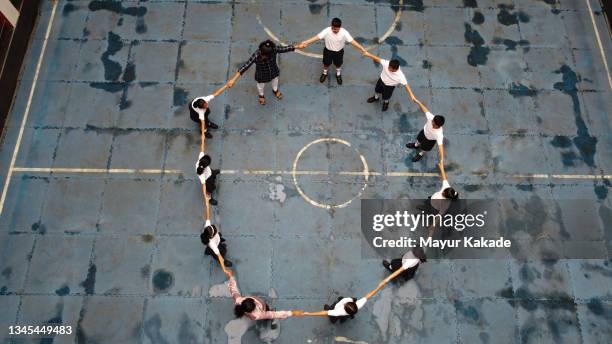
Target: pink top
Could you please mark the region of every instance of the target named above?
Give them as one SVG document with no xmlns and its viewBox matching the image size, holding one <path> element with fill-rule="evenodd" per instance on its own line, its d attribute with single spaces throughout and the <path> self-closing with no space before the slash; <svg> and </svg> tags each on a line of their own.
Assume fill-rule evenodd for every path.
<svg viewBox="0 0 612 344">
<path fill-rule="evenodd" d="M 256 309 L 249 313 L 244 313 L 252 320 L 277 319 L 285 319 L 292 316 L 292 311 L 266 311 L 266 307 L 265 302 L 255 297 L 249 296 L 251 298 L 255 301 Z M 228 286 L 230 290 L 231 295 L 234 300 L 235 305 L 241 304 L 246 297 L 242 297 L 238 288 L 236 280 L 233 276 L 228 281 Z"/>
</svg>

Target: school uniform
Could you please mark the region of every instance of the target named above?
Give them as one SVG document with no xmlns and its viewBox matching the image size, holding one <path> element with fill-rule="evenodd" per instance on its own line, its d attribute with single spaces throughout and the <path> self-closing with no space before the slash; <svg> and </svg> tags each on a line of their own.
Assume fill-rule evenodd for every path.
<svg viewBox="0 0 612 344">
<path fill-rule="evenodd" d="M 417 270 L 421 260 L 414 255 L 412 251 L 407 251 L 402 258 L 392 259 L 389 266 L 389 271 L 394 272 L 402 268 L 406 270 L 399 275 L 405 282 L 413 278 Z"/>
<path fill-rule="evenodd" d="M 384 101 L 388 101 L 392 95 L 394 90 L 397 85 L 402 85 L 406 86 L 408 84 L 405 76 L 400 67 L 395 73 L 388 70 L 389 60 L 381 59 L 380 62 L 382 69 L 380 76 L 376 84 L 375 91 L 377 95 L 381 94 Z"/>
<path fill-rule="evenodd" d="M 198 175 L 198 179 L 199 179 L 201 183 L 206 185 L 206 191 L 211 194 L 216 190 L 216 178 L 218 174 L 218 170 L 213 171 L 208 165 L 204 170 L 202 174 Z M 198 159 L 195 164 L 195 167 L 197 171 L 199 164 L 199 160 L 205 155 L 204 152 L 200 152 Z"/>
<path fill-rule="evenodd" d="M 276 59 L 277 54 L 289 52 L 296 50 L 292 44 L 287 46 L 279 47 L 275 48 L 269 58 L 263 58 L 259 49 L 253 53 L 249 59 L 238 71 L 242 76 L 254 63 L 256 67 L 255 74 L 255 80 L 257 83 L 257 87 L 260 95 L 263 95 L 263 91 L 265 83 L 272 82 L 272 87 L 274 91 L 278 90 L 278 79 L 280 72 Z"/>
<path fill-rule="evenodd" d="M 349 315 L 344 308 L 345 304 L 349 302 L 355 302 L 359 311 L 367 302 L 367 298 L 364 297 L 358 300 L 354 298 L 344 297 L 338 297 L 337 301 L 330 306 L 327 305 L 323 308 L 327 308 L 327 314 L 331 322 L 334 323 L 339 320 L 342 323 L 348 319 L 352 319 L 355 315 Z"/>
<path fill-rule="evenodd" d="M 317 36 L 319 39 L 323 39 L 325 43 L 325 47 L 323 53 L 323 63 L 326 67 L 333 63 L 336 67 L 341 67 L 343 63 L 344 47 L 347 42 L 349 43 L 353 41 L 353 38 L 348 31 L 341 27 L 338 33 L 334 33 L 331 27 L 327 27 L 320 32 Z"/>
<path fill-rule="evenodd" d="M 220 255 L 225 258 L 227 252 L 227 248 L 225 243 L 225 239 L 224 239 L 219 231 L 215 229 L 216 233 L 206 244 L 206 241 L 203 234 L 200 235 L 201 240 L 202 244 L 206 246 L 205 251 L 205 255 L 216 256 Z M 207 227 L 211 225 L 210 220 L 207 220 L 205 226 Z"/>
<path fill-rule="evenodd" d="M 189 107 L 191 120 L 197 123 L 199 127 L 201 121 L 205 121 L 206 128 L 216 129 L 217 125 L 210 121 L 209 119 L 210 111 L 211 113 L 209 106 L 205 109 L 201 109 L 194 106 L 195 102 L 201 99 L 205 101 L 208 105 L 213 98 L 214 100 L 214 95 L 209 95 L 204 97 L 199 97 L 192 100 Z"/>
<path fill-rule="evenodd" d="M 430 151 L 434 147 L 436 143 L 439 145 L 443 145 L 443 127 L 436 128 L 438 129 L 433 128 L 433 120 L 435 116 L 430 112 L 426 112 L 427 121 L 423 129 L 418 133 L 417 138 L 418 144 L 417 148 L 423 151 Z"/>
<path fill-rule="evenodd" d="M 228 281 L 228 286 L 235 305 L 240 305 L 244 299 L 249 298 L 253 299 L 255 303 L 255 308 L 253 312 L 243 314 L 252 320 L 257 321 L 257 320 L 276 319 L 285 319 L 292 316 L 292 311 L 271 311 L 268 305 L 262 299 L 252 296 L 244 297 L 240 294 L 235 277 L 231 276 Z"/>
<path fill-rule="evenodd" d="M 444 179 L 440 190 L 433 194 L 430 198 L 430 205 L 433 209 L 435 214 L 441 214 L 441 215 L 445 214 L 451 204 L 451 200 L 444 197 L 442 193 L 445 189 L 450 188 L 450 185 L 446 179 Z"/>
</svg>

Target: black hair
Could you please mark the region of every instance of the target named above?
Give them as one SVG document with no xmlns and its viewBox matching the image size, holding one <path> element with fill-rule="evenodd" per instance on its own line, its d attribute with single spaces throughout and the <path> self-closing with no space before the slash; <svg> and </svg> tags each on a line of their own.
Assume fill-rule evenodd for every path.
<svg viewBox="0 0 612 344">
<path fill-rule="evenodd" d="M 393 68 L 394 69 L 399 69 L 400 65 L 400 64 L 399 60 L 395 59 L 392 59 L 389 63 L 389 67 Z"/>
<path fill-rule="evenodd" d="M 422 247 L 416 247 L 412 249 L 412 253 L 415 257 L 419 259 L 421 263 L 425 262 L 427 261 L 425 253 Z"/>
<path fill-rule="evenodd" d="M 443 198 L 444 197 L 447 199 L 455 200 L 458 199 L 459 195 L 458 192 L 451 187 L 447 188 L 442 191 Z"/>
<path fill-rule="evenodd" d="M 342 21 L 338 18 L 336 17 L 332 19 L 331 24 L 332 27 L 341 27 L 342 23 Z"/>
<path fill-rule="evenodd" d="M 203 109 L 205 104 L 205 102 L 204 100 L 200 98 L 201 99 L 197 99 L 194 103 L 195 104 L 193 104 L 195 108 L 198 108 Z"/>
<path fill-rule="evenodd" d="M 259 47 L 260 55 L 269 58 L 275 50 L 276 46 L 274 42 L 270 40 L 267 40 L 260 43 Z"/>
<path fill-rule="evenodd" d="M 205 171 L 203 170 L 211 164 L 211 159 L 209 155 L 204 155 L 199 159 L 198 164 L 196 171 L 197 174 L 200 175 Z"/>
<path fill-rule="evenodd" d="M 245 298 L 239 305 L 235 305 L 234 312 L 236 317 L 238 318 L 242 317 L 245 313 L 250 313 L 255 310 L 256 305 L 254 300 L 251 298 Z"/>
<path fill-rule="evenodd" d="M 437 115 L 433 117 L 433 122 L 440 127 L 442 127 L 445 122 L 445 118 L 443 116 Z"/>
<path fill-rule="evenodd" d="M 204 245 L 208 245 L 210 241 L 215 235 L 218 232 L 215 225 L 210 225 L 205 227 L 203 232 L 201 233 L 200 238 L 202 242 Z"/>
<path fill-rule="evenodd" d="M 351 301 L 344 304 L 344 309 L 347 313 L 349 316 L 353 317 L 358 311 L 359 310 L 357 305 L 355 301 Z"/>
</svg>

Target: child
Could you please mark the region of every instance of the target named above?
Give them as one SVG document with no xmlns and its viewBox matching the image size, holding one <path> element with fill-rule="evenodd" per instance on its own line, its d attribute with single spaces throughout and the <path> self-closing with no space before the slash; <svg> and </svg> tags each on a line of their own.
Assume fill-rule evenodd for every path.
<svg viewBox="0 0 612 344">
<path fill-rule="evenodd" d="M 205 253 L 207 255 L 215 255 L 218 259 L 223 270 L 226 271 L 226 267 L 232 267 L 232 262 L 225 259 L 227 252 L 227 248 L 225 243 L 225 239 L 221 235 L 216 226 L 211 224 L 210 220 L 206 220 L 204 231 L 201 233 L 200 238 L 203 245 L 206 246 Z"/>
<path fill-rule="evenodd" d="M 233 275 L 232 271 L 228 269 L 226 272 L 229 278 L 228 282 L 228 286 L 235 305 L 234 312 L 236 317 L 239 318 L 246 315 L 249 319 L 257 321 L 258 320 L 285 319 L 292 316 L 302 316 L 304 312 L 300 310 L 286 311 L 276 311 L 270 310 L 270 308 L 262 299 L 252 296 L 246 296 L 244 297 L 240 294 L 235 277 Z"/>
<path fill-rule="evenodd" d="M 356 41 L 353 38 L 348 31 L 341 27 L 343 22 L 338 18 L 332 18 L 331 26 L 324 29 L 318 34 L 301 43 L 305 47 L 318 40 L 324 39 L 325 43 L 325 47 L 323 51 L 323 71 L 319 80 L 322 84 L 326 80 L 328 73 L 329 66 L 333 63 L 336 68 L 336 79 L 338 84 L 342 85 L 343 81 L 341 75 L 341 68 L 343 64 L 344 47 L 346 42 L 350 43 L 365 54 L 366 52 L 365 48 Z"/>
<path fill-rule="evenodd" d="M 391 280 L 397 276 L 401 276 L 404 281 L 407 281 L 413 278 L 418 268 L 419 264 L 427 261 L 426 258 L 425 253 L 422 248 L 418 247 L 419 248 L 414 248 L 410 251 L 406 252 L 403 257 L 391 260 L 391 262 L 383 259 L 382 265 L 393 274 L 383 281 L 384 284 Z"/>
<path fill-rule="evenodd" d="M 200 181 L 206 188 L 206 193 L 205 197 L 210 197 L 209 203 L 213 205 L 217 205 L 219 203 L 212 197 L 212 193 L 216 190 L 216 176 L 221 173 L 219 169 L 210 169 L 211 160 L 210 156 L 205 154 L 201 151 L 195 165 L 197 174 Z"/>
<path fill-rule="evenodd" d="M 400 68 L 399 61 L 395 59 L 390 61 L 381 58 L 366 51 L 364 55 L 371 58 L 382 66 L 382 70 L 375 87 L 375 95 L 367 99 L 368 103 L 378 102 L 381 96 L 383 100 L 382 111 L 387 111 L 389 104 L 389 100 L 392 95 L 394 90 L 397 85 L 403 85 L 412 98 L 412 92 L 407 82 L 407 80 Z"/>
<path fill-rule="evenodd" d="M 259 97 L 259 104 L 265 105 L 264 87 L 266 83 L 271 82 L 274 94 L 278 99 L 282 99 L 282 94 L 278 88 L 278 84 L 280 71 L 277 64 L 277 54 L 282 53 L 291 52 L 297 49 L 303 48 L 303 45 L 294 46 L 292 45 L 280 47 L 276 46 L 270 39 L 260 43 L 258 50 L 253 53 L 249 59 L 234 75 L 228 82 L 228 87 L 232 87 L 242 74 L 243 75 L 254 63 L 256 67 L 255 76 Z"/>
<path fill-rule="evenodd" d="M 433 115 L 418 99 L 414 98 L 412 99 L 426 115 L 426 123 L 423 128 L 418 134 L 415 142 L 406 144 L 406 147 L 410 149 L 416 149 L 418 153 L 413 156 L 412 161 L 416 162 L 420 160 L 426 152 L 431 150 L 437 143 L 439 150 L 441 169 L 443 170 L 444 157 L 443 134 L 443 126 L 445 122 L 445 117 L 438 115 Z"/>
<path fill-rule="evenodd" d="M 206 131 L 207 128 L 214 129 L 218 129 L 218 125 L 213 122 L 209 120 L 209 116 L 210 112 L 209 105 L 210 101 L 220 94 L 226 89 L 228 88 L 227 83 L 212 94 L 204 97 L 198 97 L 192 100 L 189 106 L 191 120 L 195 122 L 200 126 L 203 121 L 205 125 L 203 127 L 205 132 L 206 138 L 210 139 L 214 136 Z"/>
</svg>

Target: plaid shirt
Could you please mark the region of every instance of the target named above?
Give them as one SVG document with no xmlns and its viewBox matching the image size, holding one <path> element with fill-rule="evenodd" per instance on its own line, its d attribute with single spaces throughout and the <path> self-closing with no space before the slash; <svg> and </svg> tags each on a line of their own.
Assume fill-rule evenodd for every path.
<svg viewBox="0 0 612 344">
<path fill-rule="evenodd" d="M 285 319 L 292 316 L 292 311 L 267 311 L 265 302 L 255 297 L 250 296 L 255 302 L 255 310 L 250 313 L 246 313 L 244 314 L 252 320 L 277 319 Z M 242 297 L 237 286 L 237 283 L 234 277 L 232 277 L 228 280 L 228 284 L 230 291 L 231 296 L 234 300 L 235 305 L 240 305 L 245 298 L 246 297 Z"/>
<path fill-rule="evenodd" d="M 266 83 L 279 76 L 280 72 L 276 60 L 277 53 L 284 53 L 294 51 L 295 49 L 294 45 L 288 45 L 290 46 L 276 47 L 270 58 L 266 59 L 261 58 L 261 55 L 259 50 L 253 53 L 247 62 L 237 71 L 242 75 L 254 64 L 256 65 L 255 80 L 259 83 Z"/>
</svg>

